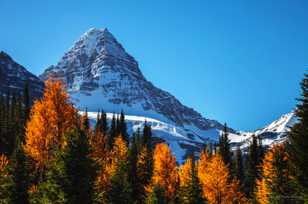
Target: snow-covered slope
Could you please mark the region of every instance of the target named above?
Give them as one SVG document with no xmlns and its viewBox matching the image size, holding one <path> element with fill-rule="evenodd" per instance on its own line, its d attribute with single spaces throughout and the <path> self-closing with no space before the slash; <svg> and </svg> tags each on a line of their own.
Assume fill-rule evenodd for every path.
<svg viewBox="0 0 308 204">
<path fill-rule="evenodd" d="M 217 129 L 213 129 L 201 131 L 194 131 L 191 129 L 163 122 L 152 118 L 139 116 L 127 115 L 125 117 L 128 129 L 128 132 L 131 136 L 139 127 L 141 131 L 145 121 L 152 127 L 152 132 L 154 137 L 167 143 L 168 143 L 176 157 L 178 162 L 182 163 L 189 153 L 193 151 L 198 152 L 203 148 L 205 143 L 216 141 L 220 133 Z M 88 116 L 93 125 L 97 117 L 97 112 L 88 112 Z M 107 118 L 111 121 L 113 113 L 107 113 Z M 81 111 L 80 114 L 84 114 Z"/>
<path fill-rule="evenodd" d="M 60 79 L 65 82 L 68 91 L 74 100 L 75 104 L 81 109 L 87 108 L 91 111 L 96 111 L 103 108 L 107 112 L 119 112 L 122 110 L 129 115 L 136 115 L 154 118 L 167 123 L 191 129 L 195 131 L 202 131 L 214 128 L 221 129 L 222 125 L 216 121 L 203 118 L 199 113 L 192 109 L 185 106 L 171 94 L 156 87 L 150 82 L 146 80 L 139 68 L 137 61 L 130 55 L 125 50 L 122 46 L 107 29 L 91 29 L 84 34 L 62 58 L 57 64 L 49 67 L 40 77 L 45 80 L 49 77 Z"/>
<path fill-rule="evenodd" d="M 250 141 L 251 141 L 251 136 L 254 135 L 259 136 L 262 140 L 262 144 L 266 146 L 271 146 L 274 144 L 280 143 L 286 141 L 287 137 L 287 134 L 292 126 L 296 123 L 298 119 L 297 118 L 294 112 L 290 112 L 290 113 L 283 115 L 278 119 L 266 126 L 253 132 L 239 132 L 239 134 L 232 134 L 229 138 L 234 147 L 235 146 L 240 145 L 242 149 L 248 146 Z"/>
</svg>

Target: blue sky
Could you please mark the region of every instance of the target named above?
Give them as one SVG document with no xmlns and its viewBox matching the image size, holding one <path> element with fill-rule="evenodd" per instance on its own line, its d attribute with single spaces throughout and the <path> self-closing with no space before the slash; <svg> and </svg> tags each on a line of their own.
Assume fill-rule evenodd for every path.
<svg viewBox="0 0 308 204">
<path fill-rule="evenodd" d="M 144 75 L 157 86 L 170 92 L 187 105 L 194 108 L 208 118 L 213 118 L 222 122 L 226 122 L 235 129 L 252 130 L 263 126 L 285 113 L 290 112 L 295 106 L 295 98 L 300 95 L 299 83 L 308 65 L 308 2 L 304 0 L 269 0 L 241 1 L 173 0 L 158 0 L 152 1 L 132 0 L 128 1 L 112 0 L 93 0 L 89 1 L 67 0 L 34 1 L 0 0 L 0 50 L 6 51 L 18 62 L 36 74 L 40 74 L 48 66 L 57 62 L 63 54 L 85 32 L 92 27 L 102 28 L 107 27 L 123 45 L 129 53 L 133 55 L 139 63 Z"/>
</svg>

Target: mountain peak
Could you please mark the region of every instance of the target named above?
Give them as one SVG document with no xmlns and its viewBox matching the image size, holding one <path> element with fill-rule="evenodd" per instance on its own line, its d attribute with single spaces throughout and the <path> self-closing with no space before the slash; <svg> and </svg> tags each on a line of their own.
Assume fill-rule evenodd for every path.
<svg viewBox="0 0 308 204">
<path fill-rule="evenodd" d="M 183 105 L 171 94 L 156 87 L 144 77 L 136 60 L 130 55 L 125 50 L 112 34 L 108 30 L 107 28 L 103 29 L 92 28 L 85 33 L 62 58 L 57 64 L 48 68 L 40 77 L 44 80 L 51 76 L 63 81 L 77 106 L 82 109 L 86 107 L 91 111 L 95 111 L 102 108 L 106 111 L 111 112 L 119 112 L 123 109 L 125 113 L 132 115 L 147 116 L 184 126 L 185 124 L 197 129 L 222 128 L 222 125 L 215 121 L 207 120 L 194 110 Z"/>
<path fill-rule="evenodd" d="M 4 58 L 12 60 L 12 58 L 5 52 L 1 50 L 0 53 L 0 58 Z"/>
</svg>

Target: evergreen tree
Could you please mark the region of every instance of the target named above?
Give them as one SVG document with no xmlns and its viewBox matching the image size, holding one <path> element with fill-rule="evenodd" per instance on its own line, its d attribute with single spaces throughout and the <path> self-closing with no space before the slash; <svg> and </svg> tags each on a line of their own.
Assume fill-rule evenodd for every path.
<svg viewBox="0 0 308 204">
<path fill-rule="evenodd" d="M 127 144 L 128 146 L 129 142 L 129 137 L 127 131 L 127 126 L 125 120 L 125 115 L 123 111 L 121 111 L 119 122 L 119 128 L 120 134 L 123 138 L 124 140 Z"/>
<path fill-rule="evenodd" d="M 166 198 L 164 189 L 159 186 L 160 185 L 155 185 L 153 189 L 153 191 L 151 191 L 151 192 L 148 196 L 146 200 L 146 204 L 167 204 L 168 202 L 167 203 L 167 198 Z"/>
<path fill-rule="evenodd" d="M 104 135 L 107 135 L 108 131 L 108 126 L 107 115 L 102 109 L 101 114 L 101 130 Z"/>
<path fill-rule="evenodd" d="M 260 149 L 257 138 L 254 134 L 252 137 L 252 141 L 250 145 L 248 150 L 248 154 L 245 166 L 246 170 L 245 175 L 245 191 L 248 196 L 253 197 L 253 191 L 254 193 L 256 179 L 259 178 L 259 165 L 262 158 L 260 158 Z"/>
<path fill-rule="evenodd" d="M 98 134 L 96 133 L 101 132 L 102 129 L 101 124 L 102 121 L 101 120 L 100 110 L 98 110 L 97 115 L 96 123 L 95 126 L 95 130 L 94 128 L 95 132 L 93 133 Z"/>
<path fill-rule="evenodd" d="M 150 182 L 151 182 L 151 178 L 153 171 L 153 161 L 152 152 L 148 150 L 146 146 L 144 146 L 141 150 L 138 155 L 137 166 L 137 199 L 139 202 L 140 203 L 144 203 L 139 201 L 144 201 L 146 197 L 146 194 L 145 187 L 149 186 Z"/>
<path fill-rule="evenodd" d="M 87 136 L 84 131 L 79 130 L 75 130 L 67 135 L 67 145 L 64 151 L 63 156 L 65 172 L 66 180 L 67 181 L 64 186 L 64 190 L 67 195 L 67 203 L 81 203 L 88 204 L 92 203 L 92 197 L 93 189 L 92 189 L 94 177 L 94 167 L 93 162 L 90 158 L 90 149 L 88 141 Z"/>
<path fill-rule="evenodd" d="M 111 125 L 107 139 L 107 147 L 110 151 L 112 149 L 114 141 L 117 136 L 117 128 L 116 123 L 117 125 L 116 121 L 116 117 L 114 113 L 112 117 Z"/>
<path fill-rule="evenodd" d="M 87 107 L 82 117 L 82 129 L 86 131 L 87 132 L 89 132 L 90 128 L 90 120 L 89 122 Z"/>
<path fill-rule="evenodd" d="M 133 200 L 138 200 L 140 188 L 139 179 L 137 175 L 137 170 L 138 152 L 139 154 L 138 146 L 136 140 L 136 135 L 134 134 L 132 138 L 131 143 L 129 149 L 128 156 L 128 160 L 129 172 L 128 170 L 129 178 L 129 182 L 131 183 L 132 189 L 132 196 Z"/>
<path fill-rule="evenodd" d="M 151 126 L 147 124 L 146 120 L 144 124 L 143 133 L 142 144 L 147 147 L 148 150 L 153 151 L 152 138 L 152 133 Z"/>
<path fill-rule="evenodd" d="M 231 166 L 231 161 L 232 155 L 230 149 L 230 141 L 228 137 L 228 129 L 226 123 L 225 123 L 223 132 L 219 139 L 219 145 L 218 143 L 219 149 L 219 153 L 221 156 L 223 160 L 230 170 L 232 169 Z"/>
<path fill-rule="evenodd" d="M 30 183 L 30 173 L 27 164 L 27 158 L 22 147 L 22 143 L 19 142 L 18 146 L 17 147 L 13 156 L 12 163 L 13 166 L 12 171 L 13 178 L 14 184 L 15 189 L 13 199 L 14 197 L 14 203 L 19 204 L 27 204 L 29 199 L 28 194 L 28 190 Z"/>
<path fill-rule="evenodd" d="M 240 148 L 238 147 L 236 151 L 236 154 L 234 167 L 235 171 L 234 173 L 235 177 L 239 180 L 240 184 L 243 184 L 244 178 L 244 170 L 243 163 L 242 152 Z"/>
<path fill-rule="evenodd" d="M 203 197 L 202 189 L 197 174 L 197 169 L 195 166 L 194 156 L 191 156 L 193 157 L 187 159 L 185 163 L 181 167 L 179 171 L 180 183 L 179 197 L 180 203 L 187 204 L 199 204 L 206 203 L 206 201 Z"/>
<path fill-rule="evenodd" d="M 298 123 L 293 126 L 289 135 L 289 141 L 290 145 L 289 152 L 291 158 L 290 161 L 299 187 L 299 191 L 300 191 L 304 198 L 306 203 L 308 203 L 308 173 L 307 175 L 308 169 L 308 74 L 305 74 L 305 76 L 301 83 L 301 98 L 298 99 L 299 102 L 295 111 L 295 113 L 298 118 Z"/>
<path fill-rule="evenodd" d="M 289 157 L 285 150 L 285 145 L 276 145 L 266 153 L 262 166 L 262 177 L 257 180 L 256 199 L 261 204 L 273 203 L 274 204 L 281 204 L 296 203 L 296 200 L 292 199 L 294 196 L 294 184 L 293 179 L 290 173 L 289 162 L 288 164 Z"/>
<path fill-rule="evenodd" d="M 13 199 L 12 199 L 14 187 L 12 176 L 10 175 L 9 166 L 9 162 L 6 156 L 2 154 L 1 156 L 0 154 L 0 203 L 6 204 L 13 203 Z"/>
<path fill-rule="evenodd" d="M 29 119 L 30 111 L 31 107 L 30 102 L 29 85 L 29 82 L 27 81 L 24 88 L 23 98 L 24 112 L 24 117 L 25 121 Z"/>
<path fill-rule="evenodd" d="M 127 162 L 122 160 L 120 164 L 116 170 L 115 174 L 111 177 L 111 188 L 108 192 L 107 194 L 108 198 L 108 203 L 113 204 L 128 204 L 133 203 L 131 196 L 132 189 L 128 178 L 127 167 Z"/>
<path fill-rule="evenodd" d="M 64 171 L 64 164 L 61 158 L 62 154 L 59 150 L 55 150 L 55 159 L 51 160 L 46 164 L 46 168 L 44 172 L 44 176 L 42 176 L 37 184 L 32 184 L 29 190 L 29 202 L 32 204 L 51 204 L 55 203 L 59 204 L 63 204 L 67 203 L 67 196 L 63 189 L 63 184 L 67 182 Z"/>
</svg>

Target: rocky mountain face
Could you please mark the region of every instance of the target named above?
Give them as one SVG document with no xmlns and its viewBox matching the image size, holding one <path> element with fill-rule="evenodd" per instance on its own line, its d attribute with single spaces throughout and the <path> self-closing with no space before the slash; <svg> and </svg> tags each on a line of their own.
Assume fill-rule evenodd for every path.
<svg viewBox="0 0 308 204">
<path fill-rule="evenodd" d="M 119 112 L 123 109 L 126 114 L 132 115 L 145 116 L 157 119 L 184 127 L 201 130 L 207 130 L 213 128 L 221 129 L 222 125 L 216 121 L 203 118 L 199 113 L 192 109 L 185 106 L 171 94 L 156 87 L 144 77 L 139 68 L 138 63 L 132 56 L 127 53 L 123 47 L 107 29 L 91 29 L 84 34 L 62 58 L 58 63 L 47 68 L 40 77 L 43 81 L 50 77 L 62 80 L 66 85 L 68 91 L 76 104 L 80 109 L 87 108 L 91 111 L 96 111 L 103 108 L 107 112 Z"/>
<path fill-rule="evenodd" d="M 35 98 L 39 97 L 43 94 L 44 84 L 39 78 L 28 71 L 22 66 L 14 61 L 9 55 L 2 51 L 0 51 L 0 93 L 1 95 L 5 95 L 8 93 L 22 94 L 25 87 L 26 83 L 28 83 L 30 95 L 32 99 Z"/>
</svg>

